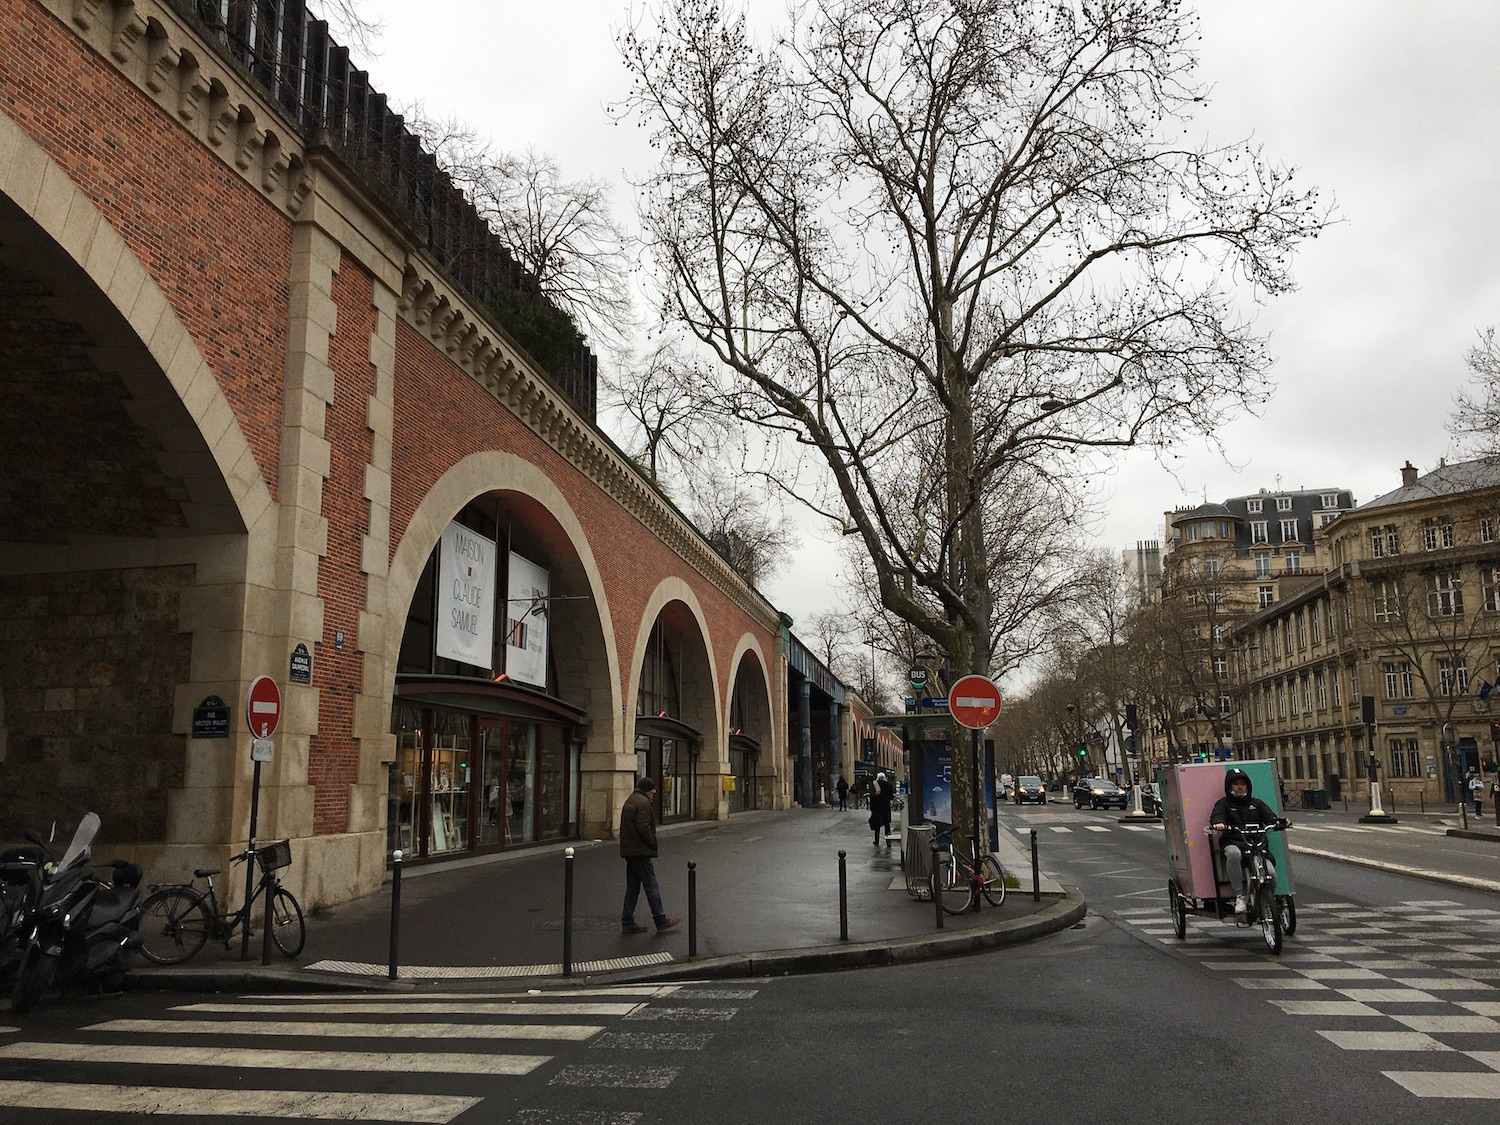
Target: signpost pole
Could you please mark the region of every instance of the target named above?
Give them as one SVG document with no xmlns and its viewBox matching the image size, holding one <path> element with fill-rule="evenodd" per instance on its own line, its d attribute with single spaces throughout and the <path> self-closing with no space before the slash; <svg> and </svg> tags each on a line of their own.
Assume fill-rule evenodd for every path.
<svg viewBox="0 0 1500 1125">
<path fill-rule="evenodd" d="M 249 948 L 251 921 L 248 905 L 254 892 L 256 869 L 256 862 L 253 854 L 256 844 L 259 793 L 261 774 L 261 761 L 254 761 L 249 828 L 249 842 L 248 849 L 252 854 L 247 858 L 245 877 L 245 902 L 247 906 L 245 922 L 242 931 L 242 941 L 240 955 L 241 960 L 248 960 L 250 955 Z"/>
</svg>

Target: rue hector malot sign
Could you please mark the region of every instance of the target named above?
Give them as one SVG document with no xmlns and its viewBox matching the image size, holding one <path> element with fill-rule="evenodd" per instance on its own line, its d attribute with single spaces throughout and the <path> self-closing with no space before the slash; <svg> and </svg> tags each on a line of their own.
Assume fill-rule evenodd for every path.
<svg viewBox="0 0 1500 1125">
<path fill-rule="evenodd" d="M 951 688 L 948 698 L 950 713 L 955 720 L 967 728 L 981 730 L 993 723 L 1000 713 L 1001 701 L 999 687 L 986 677 L 977 674 L 963 676 Z"/>
</svg>

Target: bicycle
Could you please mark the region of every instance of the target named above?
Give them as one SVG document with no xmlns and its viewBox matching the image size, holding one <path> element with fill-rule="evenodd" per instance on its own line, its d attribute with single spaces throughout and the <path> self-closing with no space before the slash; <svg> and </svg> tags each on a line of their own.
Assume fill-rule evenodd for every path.
<svg viewBox="0 0 1500 1125">
<path fill-rule="evenodd" d="M 192 882 L 177 884 L 153 884 L 152 893 L 141 906 L 141 953 L 148 961 L 162 965 L 180 964 L 198 953 L 210 937 L 223 943 L 226 950 L 241 927 L 248 927 L 263 893 L 271 894 L 271 936 L 280 952 L 293 959 L 303 950 L 306 934 L 302 909 L 293 895 L 281 885 L 277 872 L 291 864 L 290 843 L 285 839 L 232 857 L 231 863 L 245 862 L 253 855 L 262 873 L 248 902 L 235 912 L 222 912 L 212 880 L 222 869 L 195 869 Z M 207 880 L 206 890 L 195 886 L 197 879 Z"/>
<path fill-rule="evenodd" d="M 963 855 L 954 848 L 949 837 L 949 847 L 946 853 L 940 852 L 936 862 L 936 877 L 943 911 L 954 916 L 974 909 L 980 894 L 995 908 L 1003 904 L 1006 892 L 1005 874 L 999 862 L 992 853 L 984 853 L 975 860 L 974 855 L 977 850 L 977 839 L 969 835 L 970 855 Z"/>
</svg>

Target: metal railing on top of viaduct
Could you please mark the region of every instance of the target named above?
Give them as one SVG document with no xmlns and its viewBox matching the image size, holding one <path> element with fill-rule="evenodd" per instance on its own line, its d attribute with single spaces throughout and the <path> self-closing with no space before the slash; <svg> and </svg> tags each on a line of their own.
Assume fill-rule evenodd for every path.
<svg viewBox="0 0 1500 1125">
<path fill-rule="evenodd" d="M 390 110 L 387 97 L 369 86 L 369 74 L 351 65 L 349 50 L 331 39 L 327 22 L 312 17 L 304 0 L 171 0 L 174 7 L 224 48 L 230 57 L 309 134 L 322 129 L 347 161 L 426 238 L 426 249 L 451 278 L 480 300 L 493 301 L 508 290 L 537 298 L 537 280 L 525 270 L 399 115 Z M 597 358 L 584 347 L 568 370 L 549 369 L 548 374 L 590 422 L 597 420 Z"/>
</svg>

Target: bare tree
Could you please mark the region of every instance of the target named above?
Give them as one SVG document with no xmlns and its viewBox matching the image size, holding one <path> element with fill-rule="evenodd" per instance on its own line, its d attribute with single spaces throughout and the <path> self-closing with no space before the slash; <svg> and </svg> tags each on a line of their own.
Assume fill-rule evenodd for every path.
<svg viewBox="0 0 1500 1125">
<path fill-rule="evenodd" d="M 419 102 L 402 110 L 407 124 L 535 280 L 541 297 L 572 317 L 592 345 L 607 351 L 621 367 L 635 323 L 630 290 L 632 240 L 610 214 L 610 186 L 597 179 L 566 181 L 555 159 L 530 148 L 519 155 L 496 150 L 474 129 L 456 118 L 432 119 Z"/>
<path fill-rule="evenodd" d="M 988 501 L 1006 466 L 1177 438 L 1185 431 L 1211 432 L 1229 411 L 1259 403 L 1267 391 L 1268 357 L 1230 295 L 1237 279 L 1262 296 L 1289 290 L 1288 255 L 1327 222 L 1326 208 L 1250 145 L 1184 145 L 1185 125 L 1205 95 L 1193 82 L 1193 19 L 1178 3 L 1107 0 L 1080 6 L 1005 0 L 814 0 L 768 53 L 752 45 L 744 18 L 708 0 L 665 0 L 619 39 L 635 83 L 626 107 L 650 126 L 662 161 L 643 192 L 645 235 L 663 267 L 671 312 L 753 392 L 765 424 L 786 428 L 821 457 L 837 492 L 840 518 L 868 552 L 884 607 L 937 643 L 957 671 L 990 672 L 995 635 Z M 916 540 L 894 515 L 888 484 L 917 461 L 914 445 L 939 449 L 933 491 Z M 971 778 L 955 777 L 955 816 L 971 813 Z"/>
<path fill-rule="evenodd" d="M 1500 343 L 1496 337 L 1496 329 L 1492 327 L 1483 332 L 1479 342 L 1469 352 L 1467 362 L 1474 379 L 1474 385 L 1461 391 L 1455 398 L 1455 413 L 1450 421 L 1449 430 L 1480 456 L 1500 456 Z"/>
</svg>

